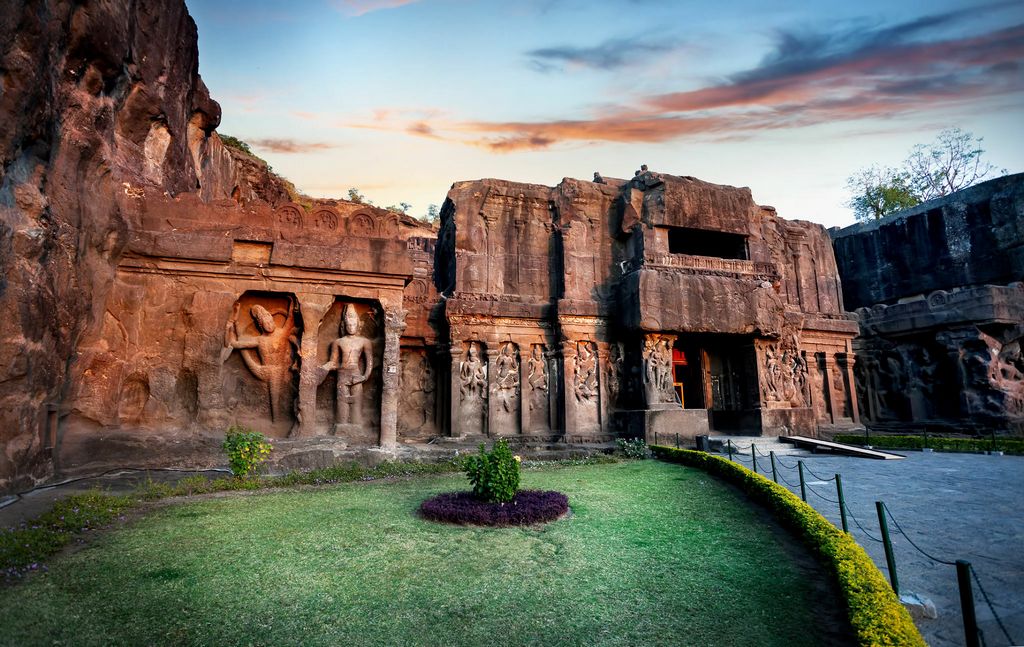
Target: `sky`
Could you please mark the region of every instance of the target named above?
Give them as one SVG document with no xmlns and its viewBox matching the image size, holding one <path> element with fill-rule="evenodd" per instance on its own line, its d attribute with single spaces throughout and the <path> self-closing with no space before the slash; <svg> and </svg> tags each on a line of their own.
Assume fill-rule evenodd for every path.
<svg viewBox="0 0 1024 647">
<path fill-rule="evenodd" d="M 410 215 L 423 215 L 431 203 L 440 205 L 453 181 L 496 178 L 554 186 L 564 177 L 591 179 L 595 170 L 608 177 L 629 178 L 642 163 L 659 172 L 751 188 L 756 203 L 775 206 L 783 217 L 840 226 L 852 223 L 845 178 L 871 164 L 899 166 L 915 144 L 930 143 L 943 128 L 958 127 L 981 137 L 985 160 L 1011 173 L 1024 171 L 1024 1 L 995 2 L 867 0 L 834 2 L 613 0 L 531 0 L 503 1 L 445 0 L 186 0 L 199 30 L 200 73 L 224 112 L 219 132 L 238 137 L 305 193 L 315 197 L 345 197 L 352 187 L 380 206 L 411 203 Z"/>
</svg>

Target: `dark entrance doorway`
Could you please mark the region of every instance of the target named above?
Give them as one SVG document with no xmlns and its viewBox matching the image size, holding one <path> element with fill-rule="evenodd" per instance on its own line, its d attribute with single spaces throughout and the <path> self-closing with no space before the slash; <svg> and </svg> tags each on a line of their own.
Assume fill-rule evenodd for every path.
<svg viewBox="0 0 1024 647">
<path fill-rule="evenodd" d="M 708 409 L 711 430 L 728 433 L 753 432 L 759 428 L 757 387 L 756 357 L 752 337 L 736 335 L 690 334 L 679 334 L 673 353 L 673 371 L 675 387 L 685 409 Z"/>
</svg>

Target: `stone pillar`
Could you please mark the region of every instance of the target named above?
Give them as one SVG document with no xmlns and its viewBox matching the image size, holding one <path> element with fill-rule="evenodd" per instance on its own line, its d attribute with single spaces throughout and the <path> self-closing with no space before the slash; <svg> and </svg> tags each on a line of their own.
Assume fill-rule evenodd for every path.
<svg viewBox="0 0 1024 647">
<path fill-rule="evenodd" d="M 461 414 L 462 397 L 461 390 L 461 366 L 464 349 L 461 342 L 453 340 L 449 347 L 451 366 L 449 378 L 449 435 L 453 437 L 464 435 Z"/>
<path fill-rule="evenodd" d="M 400 351 L 400 337 L 406 326 L 405 319 L 407 312 L 399 308 L 385 308 L 385 323 L 384 327 L 385 339 L 383 356 L 380 424 L 380 448 L 392 451 L 397 445 L 397 413 L 401 376 L 399 371 Z"/>
<path fill-rule="evenodd" d="M 854 368 L 855 356 L 850 353 L 837 354 L 837 360 L 844 372 L 845 380 L 847 387 L 847 392 L 846 397 L 849 404 L 852 421 L 856 424 L 860 423 L 859 405 L 857 395 L 855 391 Z"/>
<path fill-rule="evenodd" d="M 531 428 L 530 425 L 531 421 L 530 402 L 532 395 L 532 390 L 529 383 L 529 368 L 530 358 L 532 357 L 533 345 L 529 343 L 524 344 L 518 344 L 519 352 L 519 390 L 520 434 L 527 434 Z"/>
<path fill-rule="evenodd" d="M 498 426 L 496 418 L 498 402 L 499 398 L 496 397 L 497 385 L 497 370 L 494 369 L 500 350 L 500 343 L 498 344 L 490 344 L 485 351 L 484 355 L 488 369 L 487 372 L 487 397 L 484 435 L 491 437 L 497 436 Z"/>
<path fill-rule="evenodd" d="M 827 351 L 823 359 L 823 365 L 824 369 L 823 373 L 825 382 L 826 392 L 828 395 L 829 405 L 828 409 L 830 418 L 830 423 L 834 426 L 838 418 L 842 415 L 841 411 L 836 411 L 838 401 L 836 392 L 834 388 L 832 376 L 836 368 L 833 359 Z"/>
<path fill-rule="evenodd" d="M 328 359 L 318 357 L 318 341 L 321 322 L 324 316 L 335 300 L 335 296 L 319 294 L 297 294 L 299 310 L 303 321 L 302 336 L 300 342 L 299 387 L 298 398 L 299 422 L 297 430 L 293 435 L 301 437 L 309 437 L 317 435 L 316 424 L 316 401 L 317 389 L 327 374 L 320 367 Z"/>
<path fill-rule="evenodd" d="M 574 382 L 575 378 L 574 361 L 576 354 L 576 342 L 571 340 L 562 340 L 561 345 L 561 369 L 563 401 L 565 427 L 563 431 L 566 440 L 572 435 L 577 433 L 578 427 Z"/>
</svg>

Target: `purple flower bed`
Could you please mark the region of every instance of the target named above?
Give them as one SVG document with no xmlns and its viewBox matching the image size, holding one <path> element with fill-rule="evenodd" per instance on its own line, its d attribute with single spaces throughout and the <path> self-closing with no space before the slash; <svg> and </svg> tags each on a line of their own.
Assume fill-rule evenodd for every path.
<svg viewBox="0 0 1024 647">
<path fill-rule="evenodd" d="M 551 521 L 560 517 L 568 511 L 568 499 L 566 495 L 556 491 L 522 490 L 508 503 L 488 503 L 475 498 L 472 492 L 450 492 L 437 495 L 423 502 L 420 508 L 421 515 L 427 519 L 440 522 L 493 526 L 526 525 Z"/>
</svg>

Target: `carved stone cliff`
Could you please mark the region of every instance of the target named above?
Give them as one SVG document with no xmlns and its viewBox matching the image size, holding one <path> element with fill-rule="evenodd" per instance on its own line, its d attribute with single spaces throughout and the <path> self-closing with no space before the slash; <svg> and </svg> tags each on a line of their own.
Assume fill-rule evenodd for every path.
<svg viewBox="0 0 1024 647">
<path fill-rule="evenodd" d="M 183 2 L 10 0 L 0 10 L 0 259 L 0 379 L 0 489 L 45 477 L 51 468 L 49 455 L 61 402 L 68 392 L 68 371 L 80 342 L 102 326 L 107 295 L 131 230 L 125 206 L 140 196 L 196 192 L 206 200 L 234 197 L 239 200 L 262 198 L 244 169 L 214 133 L 222 113 L 198 75 L 197 29 Z"/>
<path fill-rule="evenodd" d="M 862 409 L 869 424 L 878 430 L 1024 434 L 1024 173 L 995 179 L 872 222 L 858 224 L 832 233 L 848 305 L 858 310 L 861 334 L 855 342 L 859 358 L 857 374 Z"/>
</svg>

